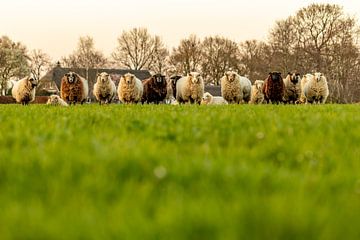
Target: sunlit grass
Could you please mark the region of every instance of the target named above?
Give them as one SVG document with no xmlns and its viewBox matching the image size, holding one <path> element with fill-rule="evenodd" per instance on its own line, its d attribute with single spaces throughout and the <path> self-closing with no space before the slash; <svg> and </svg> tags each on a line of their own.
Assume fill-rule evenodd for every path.
<svg viewBox="0 0 360 240">
<path fill-rule="evenodd" d="M 360 239 L 360 205 L 360 107 L 355 105 L 297 106 L 216 106 L 114 105 L 108 106 L 88 105 L 65 108 L 36 105 L 24 106 L 0 104 L 0 239 Z"/>
</svg>

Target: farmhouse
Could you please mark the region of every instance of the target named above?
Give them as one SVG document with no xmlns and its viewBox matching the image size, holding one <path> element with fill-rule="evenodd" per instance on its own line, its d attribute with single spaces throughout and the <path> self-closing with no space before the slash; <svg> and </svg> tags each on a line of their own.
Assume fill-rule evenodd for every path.
<svg viewBox="0 0 360 240">
<path fill-rule="evenodd" d="M 138 70 L 116 69 L 97 69 L 75 68 L 63 68 L 58 62 L 57 66 L 50 70 L 45 76 L 40 79 L 39 84 L 36 95 L 50 95 L 56 93 L 58 93 L 61 85 L 61 80 L 64 75 L 70 71 L 76 72 L 81 76 L 87 79 L 89 84 L 89 96 L 91 99 L 95 99 L 93 95 L 93 87 L 96 82 L 96 77 L 98 73 L 105 72 L 109 73 L 112 79 L 117 86 L 119 82 L 121 76 L 129 72 L 133 74 L 141 80 L 148 79 L 151 75 L 148 70 Z"/>
</svg>

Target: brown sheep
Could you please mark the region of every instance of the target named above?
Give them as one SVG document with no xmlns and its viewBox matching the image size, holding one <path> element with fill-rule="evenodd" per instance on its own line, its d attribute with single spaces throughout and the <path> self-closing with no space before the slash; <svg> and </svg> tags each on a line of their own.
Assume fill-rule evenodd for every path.
<svg viewBox="0 0 360 240">
<path fill-rule="evenodd" d="M 74 72 L 70 72 L 66 74 L 65 74 L 61 81 L 61 98 L 69 104 L 74 104 L 74 105 L 78 102 L 82 103 L 81 104 L 85 102 L 88 96 L 88 84 L 87 80 L 78 75 L 78 74 Z"/>
<path fill-rule="evenodd" d="M 158 74 L 156 74 L 151 77 L 147 79 L 142 81 L 144 88 L 144 89 L 141 101 L 143 103 L 154 103 L 158 104 L 163 101 L 164 101 L 167 95 L 167 82 L 164 75 Z"/>
<path fill-rule="evenodd" d="M 285 88 L 283 80 L 280 72 L 270 72 L 268 77 L 265 81 L 263 89 L 264 97 L 266 102 L 269 103 L 274 103 L 278 104 L 284 101 L 284 92 Z"/>
</svg>

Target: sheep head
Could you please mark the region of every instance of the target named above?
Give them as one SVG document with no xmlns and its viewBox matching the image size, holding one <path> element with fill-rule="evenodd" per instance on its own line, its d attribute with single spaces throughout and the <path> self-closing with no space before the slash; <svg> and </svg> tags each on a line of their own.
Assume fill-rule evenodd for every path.
<svg viewBox="0 0 360 240">
<path fill-rule="evenodd" d="M 229 82 L 233 82 L 236 78 L 236 74 L 237 76 L 236 72 L 232 71 L 227 71 L 225 74 L 225 76 Z"/>
<path fill-rule="evenodd" d="M 260 91 L 262 91 L 264 85 L 264 81 L 262 80 L 256 80 L 254 83 L 256 89 Z"/>
<path fill-rule="evenodd" d="M 155 83 L 159 85 L 162 85 L 166 84 L 166 80 L 164 75 L 158 74 L 153 75 L 152 77 L 155 81 Z"/>
<path fill-rule="evenodd" d="M 123 77 L 124 80 L 127 85 L 131 85 L 135 83 L 135 75 L 134 75 L 130 73 L 126 73 Z"/>
<path fill-rule="evenodd" d="M 323 74 L 319 72 L 315 72 L 317 73 L 314 73 L 314 77 L 317 82 L 319 82 L 323 79 L 321 78 L 324 78 Z"/>
<path fill-rule="evenodd" d="M 57 95 L 51 95 L 48 100 L 47 103 L 48 104 L 57 104 L 59 101 L 60 97 Z"/>
<path fill-rule="evenodd" d="M 32 76 L 28 76 L 27 79 L 28 86 L 32 89 L 36 87 L 38 84 L 38 79 L 37 81 L 36 77 Z"/>
<path fill-rule="evenodd" d="M 282 80 L 281 73 L 282 72 L 270 72 L 269 74 L 270 78 L 274 81 L 278 81 Z"/>
<path fill-rule="evenodd" d="M 111 77 L 110 76 L 108 73 L 104 72 L 103 72 L 99 74 L 97 74 L 97 82 L 105 83 L 110 82 Z"/>
<path fill-rule="evenodd" d="M 68 72 L 70 73 L 66 73 L 65 75 L 68 83 L 71 84 L 77 82 L 78 75 L 74 72 Z"/>
<path fill-rule="evenodd" d="M 204 94 L 202 99 L 203 103 L 205 103 L 206 104 L 211 102 L 213 97 L 209 92 L 207 92 L 205 93 Z"/>
<path fill-rule="evenodd" d="M 290 81 L 294 84 L 296 84 L 301 81 L 301 78 L 300 73 L 296 72 L 293 73 L 289 72 L 288 75 L 290 75 Z"/>
<path fill-rule="evenodd" d="M 202 82 L 202 78 L 200 74 L 201 73 L 196 72 L 192 72 L 188 74 L 188 76 L 193 84 L 198 84 Z"/>
</svg>

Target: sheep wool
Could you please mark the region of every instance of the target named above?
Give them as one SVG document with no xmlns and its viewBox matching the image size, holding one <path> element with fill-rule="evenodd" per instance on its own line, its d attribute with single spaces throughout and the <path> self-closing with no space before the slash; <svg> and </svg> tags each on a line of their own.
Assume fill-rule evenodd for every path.
<svg viewBox="0 0 360 240">
<path fill-rule="evenodd" d="M 141 81 L 134 75 L 130 73 L 126 74 L 120 78 L 120 80 L 118 88 L 118 94 L 119 100 L 123 103 L 136 103 L 140 102 L 143 94 L 143 85 Z"/>
<path fill-rule="evenodd" d="M 254 83 L 253 87 L 252 85 L 251 96 L 250 103 L 253 104 L 260 104 L 264 103 L 264 92 L 263 94 L 264 81 L 262 80 L 256 80 Z"/>
<path fill-rule="evenodd" d="M 46 104 L 49 105 L 58 106 L 62 106 L 67 107 L 68 105 L 64 100 L 59 97 L 61 96 L 55 95 L 50 95 Z"/>
<path fill-rule="evenodd" d="M 14 83 L 14 85 L 12 91 L 12 96 L 16 101 L 17 102 L 23 104 L 21 105 L 26 105 L 35 100 L 35 92 L 38 82 L 36 78 L 32 76 L 28 76 Z"/>
<path fill-rule="evenodd" d="M 302 93 L 305 98 L 305 102 L 307 103 L 311 103 L 324 104 L 329 96 L 329 92 L 327 80 L 325 76 L 321 73 L 317 71 L 314 75 L 308 74 L 307 73 L 306 78 L 302 84 L 303 85 L 302 92 Z"/>
<path fill-rule="evenodd" d="M 206 92 L 203 97 L 202 101 L 201 102 L 202 105 L 224 105 L 228 104 L 226 100 L 222 97 L 218 96 L 212 96 L 210 93 Z"/>
<path fill-rule="evenodd" d="M 238 75 L 236 72 L 232 71 L 227 71 L 221 79 L 220 81 L 221 85 L 221 94 L 224 99 L 229 103 L 236 103 L 238 104 L 243 102 L 247 103 L 250 101 L 251 93 L 251 83 L 249 79 L 245 77 Z"/>
<path fill-rule="evenodd" d="M 74 72 L 69 72 L 64 75 L 61 81 L 61 89 L 60 94 L 61 98 L 69 104 L 74 104 L 74 105 L 78 102 L 82 104 L 87 100 L 89 87 L 88 86 L 88 81 L 84 78 Z"/>
<path fill-rule="evenodd" d="M 180 78 L 176 83 L 176 98 L 179 103 L 193 103 L 200 104 L 204 93 L 204 82 L 202 76 L 197 72 L 191 72 L 185 77 Z"/>
<path fill-rule="evenodd" d="M 301 92 L 300 86 L 301 78 L 299 73 L 292 73 L 290 71 L 285 79 L 283 79 L 285 88 L 284 95 L 284 102 L 287 103 L 296 103 L 299 101 Z"/>
<path fill-rule="evenodd" d="M 94 84 L 93 93 L 96 99 L 99 103 L 100 105 L 103 104 L 109 104 L 114 98 L 116 94 L 116 88 L 115 84 L 108 73 L 104 72 L 103 72 L 99 74 L 98 73 L 96 83 Z"/>
</svg>

